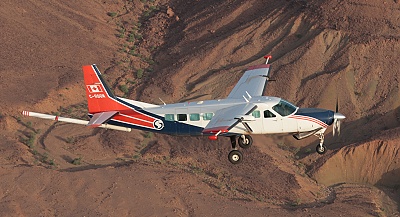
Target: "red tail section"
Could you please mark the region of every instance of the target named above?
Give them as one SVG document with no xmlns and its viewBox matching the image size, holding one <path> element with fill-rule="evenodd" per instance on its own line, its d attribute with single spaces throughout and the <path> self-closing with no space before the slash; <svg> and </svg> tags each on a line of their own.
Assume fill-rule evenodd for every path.
<svg viewBox="0 0 400 217">
<path fill-rule="evenodd" d="M 165 127 L 163 121 L 155 117 L 151 113 L 146 114 L 142 109 L 137 110 L 137 105 L 130 104 L 114 96 L 109 88 L 105 83 L 96 65 L 83 66 L 84 77 L 89 113 L 94 114 L 92 118 L 89 122 L 88 126 L 96 127 L 106 122 L 111 119 L 115 122 L 114 124 L 126 127 L 136 127 L 155 130 L 161 130 Z"/>
<path fill-rule="evenodd" d="M 111 91 L 105 83 L 99 71 L 95 65 L 86 65 L 88 66 L 83 66 L 84 78 L 89 113 L 96 113 L 110 111 L 120 111 L 129 110 L 129 108 L 120 103 L 118 103 Z"/>
</svg>

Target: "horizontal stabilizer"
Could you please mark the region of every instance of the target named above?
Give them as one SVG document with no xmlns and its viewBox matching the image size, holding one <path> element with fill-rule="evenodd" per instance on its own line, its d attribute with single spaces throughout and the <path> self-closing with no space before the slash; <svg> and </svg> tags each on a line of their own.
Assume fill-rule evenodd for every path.
<svg viewBox="0 0 400 217">
<path fill-rule="evenodd" d="M 103 112 L 94 114 L 87 125 L 87 126 L 92 127 L 97 127 L 102 126 L 100 125 L 104 123 L 113 117 L 114 115 L 118 113 L 118 111 L 106 111 L 108 112 Z"/>
<path fill-rule="evenodd" d="M 25 116 L 35 117 L 45 119 L 53 120 L 63 122 L 71 123 L 75 124 L 88 125 L 89 123 L 89 121 L 82 120 L 57 116 L 46 114 L 39 113 L 26 111 L 24 111 L 21 113 Z M 132 130 L 129 128 L 124 127 L 108 124 L 101 124 L 99 127 L 101 128 L 117 130 L 129 132 Z"/>
</svg>

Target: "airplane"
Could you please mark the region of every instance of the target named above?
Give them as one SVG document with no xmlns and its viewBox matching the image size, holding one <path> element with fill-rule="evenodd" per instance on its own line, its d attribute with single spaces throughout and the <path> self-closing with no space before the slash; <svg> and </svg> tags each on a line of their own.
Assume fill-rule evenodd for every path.
<svg viewBox="0 0 400 217">
<path fill-rule="evenodd" d="M 270 96 L 263 96 L 264 90 L 270 78 L 269 71 L 271 67 L 268 62 L 272 56 L 268 55 L 264 64 L 252 66 L 248 68 L 233 89 L 225 99 L 205 100 L 194 102 L 186 102 L 157 105 L 115 96 L 105 82 L 96 64 L 83 66 L 84 79 L 88 108 L 89 121 L 62 117 L 32 112 L 22 111 L 22 115 L 85 125 L 89 127 L 98 127 L 117 130 L 128 131 L 136 129 L 172 135 L 195 136 L 207 136 L 211 140 L 216 140 L 220 137 L 229 137 L 232 149 L 227 156 L 231 164 L 237 164 L 243 161 L 243 155 L 238 146 L 244 149 L 249 148 L 253 142 L 252 135 L 259 134 L 290 134 L 298 140 L 314 135 L 318 137 L 320 141 L 316 148 L 317 154 L 323 154 L 328 150 L 324 144 L 324 133 L 330 125 L 333 125 L 333 133 L 340 132 L 340 121 L 346 119 L 344 115 L 338 112 L 338 106 L 336 102 L 336 111 L 317 108 L 300 108 L 281 98 Z"/>
</svg>

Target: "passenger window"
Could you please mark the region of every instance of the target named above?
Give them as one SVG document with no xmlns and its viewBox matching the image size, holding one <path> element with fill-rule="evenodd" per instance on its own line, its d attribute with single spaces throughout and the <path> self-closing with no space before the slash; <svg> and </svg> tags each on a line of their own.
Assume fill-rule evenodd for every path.
<svg viewBox="0 0 400 217">
<path fill-rule="evenodd" d="M 268 110 L 265 110 L 264 113 L 264 118 L 272 118 L 277 116 Z"/>
<path fill-rule="evenodd" d="M 192 113 L 194 114 L 190 114 L 189 117 L 190 121 L 199 121 L 200 119 L 200 114 L 196 113 Z"/>
<path fill-rule="evenodd" d="M 252 112 L 252 116 L 254 116 L 256 118 L 260 118 L 261 117 L 260 112 L 259 110 L 256 110 Z"/>
<path fill-rule="evenodd" d="M 165 120 L 168 121 L 174 121 L 175 120 L 174 115 L 175 114 L 165 114 Z"/>
<path fill-rule="evenodd" d="M 187 114 L 177 114 L 178 121 L 187 121 Z"/>
<path fill-rule="evenodd" d="M 211 120 L 213 116 L 213 113 L 204 113 L 203 116 L 203 120 Z"/>
</svg>

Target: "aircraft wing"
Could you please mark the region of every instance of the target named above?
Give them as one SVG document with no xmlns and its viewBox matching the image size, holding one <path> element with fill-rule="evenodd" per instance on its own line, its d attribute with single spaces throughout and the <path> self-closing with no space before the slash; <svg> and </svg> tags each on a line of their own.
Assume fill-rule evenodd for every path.
<svg viewBox="0 0 400 217">
<path fill-rule="evenodd" d="M 242 103 L 244 104 L 237 105 L 222 109 L 218 110 L 216 113 L 204 129 L 202 134 L 215 134 L 226 133 L 240 122 L 239 119 L 243 117 L 244 115 L 248 115 L 252 113 L 257 107 L 258 106 L 252 103 Z"/>
<path fill-rule="evenodd" d="M 236 85 L 230 93 L 227 98 L 235 99 L 236 98 L 243 98 L 243 96 L 248 97 L 248 93 L 251 96 L 262 96 L 263 93 L 267 82 L 269 77 L 268 78 L 270 66 L 269 64 L 263 64 L 261 65 L 260 65 L 249 67 L 247 71 L 245 72 Z"/>
</svg>

